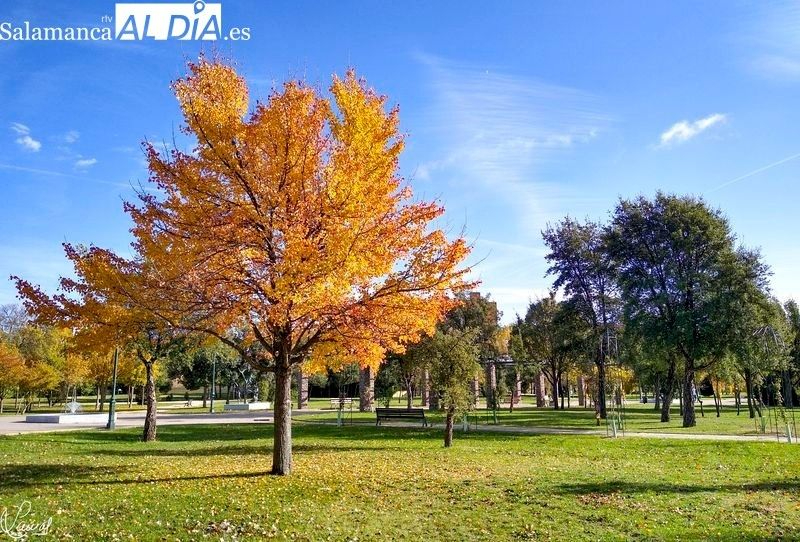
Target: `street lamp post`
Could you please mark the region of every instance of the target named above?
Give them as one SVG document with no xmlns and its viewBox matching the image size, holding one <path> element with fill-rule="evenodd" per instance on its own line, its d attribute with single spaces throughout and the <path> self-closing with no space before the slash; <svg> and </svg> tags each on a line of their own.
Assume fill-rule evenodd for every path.
<svg viewBox="0 0 800 542">
<path fill-rule="evenodd" d="M 109 406 L 109 419 L 106 428 L 109 430 L 115 430 L 116 398 L 117 373 L 118 367 L 118 348 L 115 348 L 113 356 L 112 391 Z"/>
<path fill-rule="evenodd" d="M 214 353 L 212 360 L 212 377 L 211 384 L 210 407 L 210 413 L 214 412 L 215 387 L 216 365 L 216 360 L 217 356 Z"/>
</svg>

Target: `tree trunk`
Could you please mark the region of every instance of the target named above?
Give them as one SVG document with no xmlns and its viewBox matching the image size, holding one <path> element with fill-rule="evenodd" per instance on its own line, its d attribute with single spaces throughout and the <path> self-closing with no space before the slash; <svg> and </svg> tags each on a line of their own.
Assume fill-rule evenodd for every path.
<svg viewBox="0 0 800 542">
<path fill-rule="evenodd" d="M 658 411 L 661 407 L 661 394 L 660 379 L 656 376 L 654 387 L 654 410 Z"/>
<path fill-rule="evenodd" d="M 453 438 L 453 428 L 455 410 L 452 406 L 447 409 L 445 428 L 444 443 L 444 447 L 451 447 Z"/>
<path fill-rule="evenodd" d="M 553 378 L 551 382 L 552 398 L 553 404 L 553 408 L 557 411 L 559 408 L 558 399 L 559 401 L 559 390 L 558 379 L 553 374 Z"/>
<path fill-rule="evenodd" d="M 271 473 L 275 475 L 287 475 L 291 473 L 292 467 L 292 450 L 291 411 L 292 407 L 291 396 L 291 385 L 292 371 L 287 359 L 275 369 L 275 391 L 274 422 L 273 463 Z"/>
<path fill-rule="evenodd" d="M 683 427 L 692 427 L 696 426 L 695 410 L 694 405 L 694 380 L 695 372 L 693 360 L 686 359 L 683 386 Z"/>
<path fill-rule="evenodd" d="M 737 416 L 740 415 L 741 401 L 740 393 L 741 393 L 739 388 L 738 383 L 734 385 L 734 394 L 735 404 L 737 411 Z"/>
<path fill-rule="evenodd" d="M 598 368 L 597 395 L 597 410 L 599 413 L 601 419 L 607 419 L 606 400 L 606 371 L 604 355 L 601 352 L 596 363 Z"/>
<path fill-rule="evenodd" d="M 711 380 L 712 388 L 715 404 L 716 413 L 716 417 L 720 417 L 721 413 L 721 395 L 719 381 L 715 386 L 712 378 Z"/>
<path fill-rule="evenodd" d="M 146 383 L 144 389 L 144 395 L 146 399 L 146 414 L 143 433 L 143 441 L 150 442 L 156 440 L 157 408 L 157 400 L 154 376 L 153 361 L 144 363 L 146 371 Z"/>
<path fill-rule="evenodd" d="M 133 386 L 129 384 L 128 389 L 128 406 L 129 410 L 132 407 L 134 391 L 133 390 Z"/>
<path fill-rule="evenodd" d="M 676 368 L 674 359 L 671 358 L 663 394 L 661 406 L 661 415 L 660 422 L 669 422 L 671 414 L 671 404 L 674 398 L 676 378 L 675 375 Z"/>
<path fill-rule="evenodd" d="M 95 409 L 97 412 L 101 412 L 100 407 L 101 409 L 100 402 L 100 388 L 99 383 L 96 387 L 95 400 Z"/>
<path fill-rule="evenodd" d="M 421 407 L 428 407 L 429 405 L 430 390 L 429 385 L 429 373 L 427 368 L 424 368 L 422 373 L 421 400 Z"/>
<path fill-rule="evenodd" d="M 583 375 L 580 375 L 577 380 L 577 387 L 578 407 L 586 407 L 585 394 L 585 379 Z"/>
<path fill-rule="evenodd" d="M 5 396 L 0 396 L 0 414 L 2 414 L 4 405 Z"/>
<path fill-rule="evenodd" d="M 536 406 L 541 408 L 542 407 L 546 407 L 544 396 L 544 388 L 543 375 L 540 371 L 536 376 L 534 382 L 534 388 L 536 396 Z"/>
<path fill-rule="evenodd" d="M 298 410 L 306 409 L 308 408 L 309 394 L 309 378 L 308 373 L 304 373 L 301 368 L 298 372 L 298 380 L 297 384 L 298 394 Z M 261 400 L 267 400 L 265 398 Z"/>
<path fill-rule="evenodd" d="M 407 409 L 411 409 L 413 405 L 412 383 L 412 379 L 406 379 L 406 383 L 407 405 Z"/>
<path fill-rule="evenodd" d="M 793 389 L 791 377 L 789 370 L 783 370 L 783 403 L 785 408 L 793 408 Z"/>
<path fill-rule="evenodd" d="M 746 391 L 748 408 L 749 412 L 749 416 L 752 420 L 756 417 L 753 398 L 753 377 L 752 373 L 749 369 L 745 369 L 744 373 L 745 379 Z"/>
<path fill-rule="evenodd" d="M 203 409 L 207 408 L 208 390 L 208 385 L 204 385 L 203 387 L 202 398 L 202 407 Z"/>
<path fill-rule="evenodd" d="M 105 383 L 104 385 L 99 386 L 100 398 L 99 406 L 99 410 L 101 413 L 104 412 L 104 408 L 106 401 L 106 396 L 107 392 Z"/>
<path fill-rule="evenodd" d="M 371 412 L 373 408 L 374 396 L 374 372 L 371 367 L 368 366 L 360 369 L 359 388 L 360 399 L 359 404 L 359 411 L 364 412 Z"/>
</svg>

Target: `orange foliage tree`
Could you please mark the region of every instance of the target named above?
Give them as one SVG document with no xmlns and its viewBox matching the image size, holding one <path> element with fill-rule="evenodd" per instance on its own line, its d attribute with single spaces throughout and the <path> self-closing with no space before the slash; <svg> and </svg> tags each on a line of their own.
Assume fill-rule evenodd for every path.
<svg viewBox="0 0 800 542">
<path fill-rule="evenodd" d="M 16 390 L 19 386 L 24 374 L 26 368 L 24 360 L 15 346 L 4 341 L 0 341 L 0 414 L 3 414 L 4 403 L 5 399 L 10 392 Z"/>
<path fill-rule="evenodd" d="M 100 283 L 105 296 L 111 287 L 120 306 L 153 316 L 172 328 L 212 335 L 234 348 L 255 367 L 276 373 L 273 474 L 288 474 L 291 470 L 291 369 L 302 363 L 333 366 L 354 361 L 377 368 L 387 350 L 403 351 L 403 345 L 433 331 L 436 323 L 454 303 L 452 293 L 466 288 L 464 259 L 470 250 L 462 238 L 450 240 L 431 224 L 445 211 L 438 203 L 413 200 L 411 191 L 398 174 L 398 159 L 404 144 L 398 130 L 398 113 L 351 71 L 343 78 L 334 77 L 329 96 L 299 81 L 290 81 L 251 108 L 246 81 L 225 62 L 201 58 L 173 87 L 184 116 L 184 132 L 198 142 L 191 153 L 175 149 L 162 152 L 146 143 L 151 180 L 159 190 L 139 193 L 139 202 L 124 204 L 133 221 L 135 257 L 130 261 L 96 248 L 72 262 L 83 269 L 80 295 L 87 304 Z M 247 340 L 233 340 L 227 333 L 233 327 L 246 330 Z M 134 268 L 143 268 L 133 287 L 125 287 Z M 31 292 L 22 284 L 23 297 Z"/>
<path fill-rule="evenodd" d="M 184 328 L 165 321 L 166 308 L 158 316 L 144 306 L 155 306 L 157 292 L 151 287 L 159 281 L 157 266 L 143 259 L 128 260 L 121 258 L 110 251 L 94 247 L 89 248 L 64 244 L 66 255 L 72 262 L 76 278 L 60 278 L 60 293 L 50 296 L 35 286 L 15 276 L 17 289 L 29 314 L 33 315 L 38 323 L 63 326 L 75 330 L 71 340 L 73 350 L 80 353 L 107 352 L 115 347 L 120 347 L 132 353 L 143 366 L 145 375 L 144 393 L 146 409 L 142 440 L 149 441 L 156 440 L 157 409 L 156 376 L 155 364 L 177 348 L 181 348 L 191 334 Z"/>
</svg>

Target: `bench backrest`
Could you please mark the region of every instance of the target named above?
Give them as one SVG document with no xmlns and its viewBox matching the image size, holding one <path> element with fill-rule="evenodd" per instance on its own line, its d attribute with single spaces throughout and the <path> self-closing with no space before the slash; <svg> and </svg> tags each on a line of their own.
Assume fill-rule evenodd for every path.
<svg viewBox="0 0 800 542">
<path fill-rule="evenodd" d="M 393 416 L 391 415 L 402 416 L 415 416 L 424 417 L 424 409 L 420 408 L 404 409 L 406 408 L 376 408 L 376 414 L 381 416 L 386 415 Z"/>
</svg>

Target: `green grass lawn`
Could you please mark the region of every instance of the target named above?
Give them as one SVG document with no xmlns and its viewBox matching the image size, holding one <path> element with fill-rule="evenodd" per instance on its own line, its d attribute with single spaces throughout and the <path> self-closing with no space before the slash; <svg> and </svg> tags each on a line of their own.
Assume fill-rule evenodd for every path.
<svg viewBox="0 0 800 542">
<path fill-rule="evenodd" d="M 457 436 L 453 449 L 443 449 L 440 432 L 359 425 L 339 427 L 300 422 L 295 424 L 295 474 L 284 478 L 269 477 L 271 425 L 166 426 L 159 429 L 159 443 L 138 443 L 139 430 L 54 433 L 0 438 L 0 506 L 15 507 L 24 500 L 31 501 L 33 519 L 52 517 L 51 539 L 84 540 L 259 540 L 268 537 L 299 540 L 722 540 L 767 540 L 800 538 L 800 447 L 785 444 L 637 439 L 610 439 L 588 436 L 515 436 L 472 433 Z"/>
</svg>

